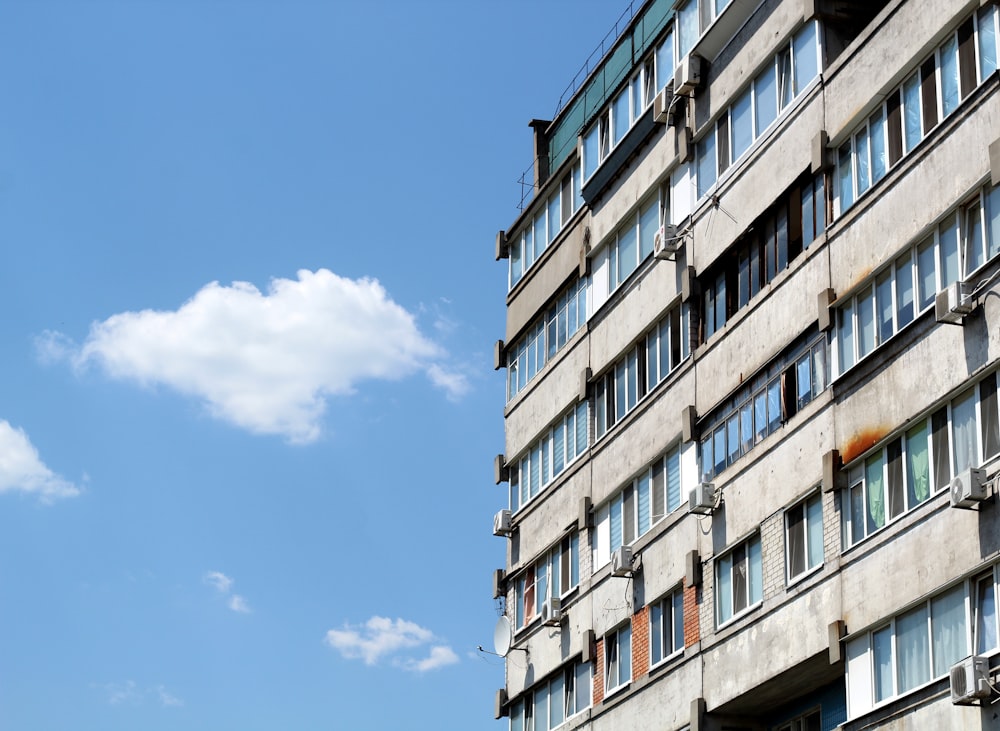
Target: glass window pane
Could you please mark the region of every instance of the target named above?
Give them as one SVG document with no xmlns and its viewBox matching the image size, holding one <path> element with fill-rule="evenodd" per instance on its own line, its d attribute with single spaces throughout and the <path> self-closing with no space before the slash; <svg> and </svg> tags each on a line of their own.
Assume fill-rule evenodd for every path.
<svg viewBox="0 0 1000 731">
<path fill-rule="evenodd" d="M 680 506 L 680 457 L 679 450 L 675 450 L 667 456 L 666 461 L 667 483 L 667 506 L 668 512 L 672 512 Z"/>
<path fill-rule="evenodd" d="M 821 496 L 817 495 L 806 502 L 807 537 L 808 547 L 808 564 L 810 568 L 820 565 L 823 561 L 824 548 L 823 543 L 822 504 Z"/>
<path fill-rule="evenodd" d="M 1000 253 L 1000 186 L 996 186 L 989 191 L 985 196 L 986 235 L 987 237 L 987 257 L 992 258 Z"/>
<path fill-rule="evenodd" d="M 939 70 L 940 76 L 943 108 L 945 117 L 949 114 L 958 106 L 959 98 L 958 53 L 958 44 L 955 34 L 951 34 L 940 48 L 940 65 Z"/>
<path fill-rule="evenodd" d="M 998 406 L 996 373 L 992 373 L 981 381 L 979 385 L 980 393 L 981 433 L 984 460 L 1000 452 L 1000 423 L 998 423 Z"/>
<path fill-rule="evenodd" d="M 799 505 L 790 510 L 787 516 L 787 540 L 788 574 L 791 579 L 806 570 L 806 525 L 803 505 Z"/>
<path fill-rule="evenodd" d="M 978 20 L 980 61 L 980 80 L 984 79 L 997 69 L 997 55 L 996 32 L 994 22 L 994 10 L 986 8 L 980 11 Z"/>
<path fill-rule="evenodd" d="M 880 701 L 893 695 L 893 684 L 891 638 L 891 628 L 887 627 L 872 633 L 872 639 L 873 663 L 874 661 L 875 700 Z"/>
<path fill-rule="evenodd" d="M 946 287 L 959 279 L 958 228 L 956 216 L 952 215 L 942 223 L 939 229 L 939 241 L 942 278 L 942 287 Z"/>
<path fill-rule="evenodd" d="M 885 118 L 881 106 L 878 111 L 869 118 L 869 136 L 871 160 L 871 179 L 873 183 L 879 181 L 885 174 L 887 166 L 885 143 Z"/>
<path fill-rule="evenodd" d="M 850 208 L 854 200 L 853 175 L 853 160 L 851 144 L 848 142 L 839 149 L 838 156 L 838 166 L 837 171 L 839 182 L 839 192 L 840 212 L 843 213 Z"/>
<path fill-rule="evenodd" d="M 867 129 L 855 137 L 855 168 L 857 187 L 857 192 L 859 196 L 865 192 L 870 186 L 871 181 L 869 164 L 868 149 L 868 142 Z"/>
<path fill-rule="evenodd" d="M 756 135 L 760 136 L 774 120 L 777 114 L 777 94 L 775 74 L 775 69 L 773 63 L 768 65 L 762 73 L 756 78 L 754 83 Z"/>
<path fill-rule="evenodd" d="M 964 586 L 960 586 L 931 601 L 931 611 L 933 646 L 933 677 L 939 677 L 947 674 L 951 665 L 969 654 L 967 638 Z"/>
<path fill-rule="evenodd" d="M 630 125 L 629 96 L 629 87 L 625 87 L 613 101 L 612 108 L 613 143 L 617 145 L 628 130 Z"/>
<path fill-rule="evenodd" d="M 888 515 L 890 519 L 897 517 L 902 513 L 905 507 L 904 502 L 904 479 L 903 475 L 904 469 L 902 453 L 902 440 L 898 438 L 889 443 L 886 447 L 886 454 L 887 462 L 886 469 L 888 504 Z"/>
<path fill-rule="evenodd" d="M 926 420 L 910 430 L 906 433 L 906 475 L 908 508 L 925 501 L 930 495 L 930 475 L 927 438 L 928 436 Z"/>
<path fill-rule="evenodd" d="M 917 250 L 917 259 L 919 294 L 919 310 L 922 311 L 933 303 L 937 289 L 936 278 L 936 267 L 934 243 L 933 238 L 929 238 L 920 244 Z"/>
<path fill-rule="evenodd" d="M 978 451 L 975 395 L 973 390 L 957 398 L 952 404 L 952 432 L 954 459 L 954 473 L 958 474 L 972 467 L 978 467 L 980 463 Z"/>
<path fill-rule="evenodd" d="M 964 244 L 963 248 L 966 274 L 973 272 L 985 263 L 986 258 L 985 254 L 984 231 L 979 198 L 975 202 L 971 203 L 965 210 Z"/>
<path fill-rule="evenodd" d="M 913 267 L 911 255 L 909 251 L 896 260 L 895 269 L 896 298 L 897 304 L 896 316 L 898 328 L 902 328 L 914 319 L 914 312 Z"/>
<path fill-rule="evenodd" d="M 722 623 L 729 619 L 732 615 L 732 602 L 733 598 L 732 575 L 732 565 L 733 557 L 731 553 L 719 560 L 717 574 L 718 587 L 717 588 L 719 622 Z"/>
<path fill-rule="evenodd" d="M 751 90 L 749 87 L 733 104 L 731 110 L 731 142 L 732 160 L 736 161 L 749 147 L 753 139 L 753 125 L 751 97 Z"/>
<path fill-rule="evenodd" d="M 679 10 L 676 23 L 678 30 L 678 52 L 681 57 L 685 56 L 690 50 L 700 35 L 699 30 L 698 5 L 697 0 L 691 0 Z"/>
<path fill-rule="evenodd" d="M 903 87 L 904 122 L 904 137 L 905 151 L 910 152 L 920 140 L 922 135 L 921 118 L 919 73 L 916 73 L 904 82 Z"/>
<path fill-rule="evenodd" d="M 897 618 L 896 623 L 897 671 L 898 692 L 902 693 L 928 681 L 930 677 L 930 651 L 928 637 L 927 606 L 922 606 Z"/>
<path fill-rule="evenodd" d="M 975 632 L 977 653 L 985 653 L 997 647 L 997 623 L 994 584 L 992 574 L 981 579 L 975 583 L 975 613 L 976 621 Z"/>
<path fill-rule="evenodd" d="M 950 466 L 949 435 L 947 412 L 946 408 L 942 408 L 931 416 L 931 441 L 933 460 L 933 471 L 934 481 L 931 486 L 936 490 L 948 486 L 951 478 Z"/>
<path fill-rule="evenodd" d="M 894 305 L 892 294 L 892 270 L 887 270 L 877 277 L 876 284 L 877 336 L 880 344 L 888 340 L 892 335 L 894 331 L 893 321 Z"/>
<path fill-rule="evenodd" d="M 659 225 L 659 219 L 658 202 L 655 197 L 646 203 L 640 214 L 639 226 L 640 234 L 639 259 L 643 260 L 653 252 L 653 240 Z"/>
<path fill-rule="evenodd" d="M 815 20 L 803 27 L 793 40 L 793 48 L 795 71 L 795 94 L 800 93 L 818 74 L 818 50 L 816 26 Z"/>
<path fill-rule="evenodd" d="M 656 75 L 656 85 L 658 91 L 663 89 L 673 76 L 674 71 L 673 48 L 673 37 L 671 32 L 657 48 L 655 53 Z"/>
<path fill-rule="evenodd" d="M 876 345 L 875 332 L 874 297 L 872 291 L 869 289 L 860 293 L 857 298 L 858 318 L 858 355 L 859 359 L 872 351 Z"/>
<path fill-rule="evenodd" d="M 717 167 L 715 149 L 715 133 L 713 128 L 697 145 L 697 190 L 699 198 L 705 195 L 715 182 Z"/>
<path fill-rule="evenodd" d="M 873 532 L 885 525 L 885 509 L 883 475 L 883 463 L 882 454 L 878 454 L 865 461 L 865 472 L 867 495 L 867 533 Z"/>
</svg>

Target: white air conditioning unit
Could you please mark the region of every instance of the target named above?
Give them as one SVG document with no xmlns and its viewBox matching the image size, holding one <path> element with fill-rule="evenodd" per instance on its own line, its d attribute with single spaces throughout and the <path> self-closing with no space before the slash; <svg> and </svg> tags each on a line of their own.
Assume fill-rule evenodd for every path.
<svg viewBox="0 0 1000 731">
<path fill-rule="evenodd" d="M 950 670 L 950 690 L 952 703 L 958 705 L 970 705 L 976 700 L 990 697 L 989 674 L 989 666 L 987 658 L 980 656 L 970 656 L 952 666 Z"/>
<path fill-rule="evenodd" d="M 987 498 L 987 485 L 985 469 L 971 468 L 955 476 L 950 484 L 950 495 L 952 507 L 961 508 L 970 508 Z"/>
<path fill-rule="evenodd" d="M 701 515 L 710 515 L 717 506 L 718 494 L 713 483 L 705 482 L 701 482 L 689 493 L 689 512 Z"/>
<path fill-rule="evenodd" d="M 701 87 L 704 68 L 704 60 L 696 54 L 691 53 L 683 57 L 674 72 L 674 93 L 678 95 L 690 95 L 697 89 Z"/>
<path fill-rule="evenodd" d="M 967 288 L 960 282 L 954 282 L 945 289 L 938 293 L 935 299 L 935 317 L 938 322 L 961 324 L 964 318 L 976 308 L 976 299 L 968 295 Z"/>
<path fill-rule="evenodd" d="M 495 514 L 493 524 L 493 534 L 496 536 L 507 536 L 511 534 L 512 530 L 512 515 L 511 511 L 507 509 L 503 509 Z"/>
<path fill-rule="evenodd" d="M 561 602 L 560 598 L 554 598 L 550 597 L 543 602 L 541 610 L 541 618 L 544 625 L 551 626 L 557 626 L 560 622 L 562 617 Z"/>
<path fill-rule="evenodd" d="M 683 242 L 683 237 L 680 235 L 676 226 L 672 224 L 667 224 L 660 227 L 654 235 L 654 257 L 657 259 L 666 260 L 673 259 L 679 250 Z"/>
<path fill-rule="evenodd" d="M 612 553 L 612 576 L 626 576 L 630 574 L 632 570 L 633 555 L 630 547 L 626 546 L 621 546 Z"/>
</svg>

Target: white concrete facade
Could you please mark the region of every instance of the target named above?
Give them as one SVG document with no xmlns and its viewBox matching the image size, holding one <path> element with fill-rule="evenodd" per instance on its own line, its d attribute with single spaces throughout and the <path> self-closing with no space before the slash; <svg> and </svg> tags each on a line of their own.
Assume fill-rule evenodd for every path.
<svg viewBox="0 0 1000 731">
<path fill-rule="evenodd" d="M 498 459 L 498 507 L 512 511 L 500 592 L 513 631 L 497 709 L 512 731 L 582 729 L 813 731 L 836 729 L 1000 729 L 991 706 L 1000 691 L 985 689 L 984 698 L 953 704 L 951 668 L 971 654 L 987 658 L 989 683 L 1000 687 L 1000 526 L 996 477 L 1000 470 L 1000 7 L 989 1 L 646 0 L 594 75 L 551 123 L 534 123 L 536 151 L 580 117 L 577 152 L 542 165 L 535 197 L 498 241 L 498 255 L 511 269 L 507 324 L 497 359 L 509 382 L 504 452 Z M 987 496 L 965 508 L 951 507 L 951 485 L 971 468 L 983 469 Z M 700 82 L 681 94 L 679 48 L 704 59 Z M 690 494 L 703 482 L 715 487 L 717 502 L 689 513 Z M 587 312 L 566 315 L 565 293 L 583 281 Z M 667 258 L 654 255 L 654 230 L 683 244 Z M 948 313 L 948 288 L 963 286 L 970 312 Z M 631 549 L 633 565 L 614 571 L 619 549 Z"/>
</svg>

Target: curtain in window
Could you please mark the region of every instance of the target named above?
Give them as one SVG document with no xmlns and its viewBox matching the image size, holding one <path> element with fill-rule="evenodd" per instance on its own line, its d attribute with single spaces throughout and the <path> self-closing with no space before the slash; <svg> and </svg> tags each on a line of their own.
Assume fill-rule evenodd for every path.
<svg viewBox="0 0 1000 731">
<path fill-rule="evenodd" d="M 975 400 L 974 391 L 955 399 L 952 405 L 952 418 L 954 458 L 954 466 L 955 474 L 979 465 L 976 427 Z"/>
<path fill-rule="evenodd" d="M 924 422 L 907 432 L 906 437 L 908 504 L 912 506 L 924 501 L 930 496 L 930 481 L 927 439 L 927 426 Z"/>
<path fill-rule="evenodd" d="M 940 70 L 942 89 L 943 116 L 948 116 L 958 106 L 959 98 L 958 53 L 958 44 L 956 36 L 952 33 L 940 49 Z"/>
<path fill-rule="evenodd" d="M 880 701 L 893 695 L 892 653 L 891 644 L 891 627 L 886 627 L 882 629 L 872 633 L 872 643 L 874 670 L 875 701 Z"/>
<path fill-rule="evenodd" d="M 897 618 L 896 623 L 897 689 L 897 693 L 903 693 L 929 680 L 930 662 L 928 635 L 927 608 L 923 606 Z"/>
<path fill-rule="evenodd" d="M 934 661 L 933 676 L 938 677 L 947 674 L 951 665 L 969 654 L 967 640 L 964 587 L 960 585 L 947 593 L 931 601 L 931 613 Z"/>
<path fill-rule="evenodd" d="M 806 569 L 805 554 L 805 524 L 802 505 L 792 508 L 788 515 L 787 546 L 789 569 L 789 577 L 795 577 Z"/>
<path fill-rule="evenodd" d="M 988 191 L 984 197 L 985 201 L 986 232 L 987 240 L 987 257 L 991 258 L 1000 253 L 1000 185 Z"/>
<path fill-rule="evenodd" d="M 998 419 L 997 385 L 995 372 L 982 380 L 979 385 L 980 393 L 981 430 L 982 443 L 984 452 L 983 456 L 984 460 L 1000 452 L 1000 423 Z"/>
<path fill-rule="evenodd" d="M 885 525 L 885 518 L 882 455 L 880 454 L 867 460 L 865 469 L 867 494 L 867 520 L 868 534 Z"/>
</svg>

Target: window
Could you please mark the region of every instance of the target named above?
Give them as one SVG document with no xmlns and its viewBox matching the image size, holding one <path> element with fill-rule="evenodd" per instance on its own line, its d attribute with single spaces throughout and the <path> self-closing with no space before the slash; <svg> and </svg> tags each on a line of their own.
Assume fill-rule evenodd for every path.
<svg viewBox="0 0 1000 731">
<path fill-rule="evenodd" d="M 687 327 L 687 307 L 678 303 L 657 323 L 604 374 L 596 380 L 594 392 L 595 433 L 598 440 L 616 423 L 635 407 L 655 386 L 666 378 L 688 355 L 688 344 L 685 335 Z"/>
<path fill-rule="evenodd" d="M 511 510 L 515 512 L 526 504 L 579 457 L 588 447 L 588 402 L 584 401 L 569 410 L 535 443 L 509 464 L 509 493 Z"/>
<path fill-rule="evenodd" d="M 657 196 L 653 196 L 642 204 L 637 212 L 626 219 L 626 223 L 616 232 L 608 246 L 608 292 L 613 291 L 619 286 L 637 269 L 639 264 L 653 253 L 653 240 L 659 225 L 659 216 L 660 204 Z"/>
<path fill-rule="evenodd" d="M 823 531 L 821 495 L 815 494 L 785 512 L 787 579 L 790 581 L 821 565 L 823 561 Z"/>
<path fill-rule="evenodd" d="M 546 200 L 539 205 L 537 213 L 526 224 L 523 230 L 515 236 L 509 245 L 509 288 L 513 288 L 525 273 L 553 241 L 572 216 L 582 206 L 582 199 L 572 194 L 580 171 L 578 164 L 567 174 Z"/>
<path fill-rule="evenodd" d="M 716 124 L 697 145 L 697 189 L 700 198 L 714 185 L 717 176 L 738 160 L 770 127 L 779 116 L 819 73 L 819 49 L 816 22 L 808 22 L 793 38 L 790 44 L 781 48 L 775 56 L 771 57 L 757 76 L 721 116 Z M 680 10 L 678 20 L 682 41 L 681 56 L 688 52 L 682 48 L 685 34 L 685 22 L 691 22 L 686 13 L 698 3 L 693 1 Z M 718 154 L 716 154 L 716 134 L 718 138 Z"/>
<path fill-rule="evenodd" d="M 683 590 L 679 588 L 650 606 L 649 612 L 650 622 L 650 664 L 654 666 L 676 654 L 684 651 Z"/>
<path fill-rule="evenodd" d="M 602 566 L 611 560 L 611 553 L 623 545 L 629 545 L 646 533 L 657 523 L 681 506 L 680 449 L 676 446 L 656 460 L 606 503 L 597 509 L 595 519 L 594 566 Z"/>
<path fill-rule="evenodd" d="M 779 274 L 825 229 L 825 186 L 822 175 L 816 176 L 805 175 L 783 194 L 776 203 L 752 224 L 736 244 L 699 278 L 702 291 L 703 314 L 700 341 L 705 342 Z"/>
<path fill-rule="evenodd" d="M 514 583 L 515 599 L 515 627 L 519 629 L 528 625 L 535 618 L 540 615 L 542 604 L 549 598 L 561 598 L 579 585 L 579 535 L 575 532 L 561 539 L 560 543 L 547 552 L 521 574 Z"/>
<path fill-rule="evenodd" d="M 953 113 L 964 98 L 996 68 L 997 49 L 996 38 L 997 12 L 995 8 L 986 8 L 966 20 L 896 89 L 892 90 L 886 99 L 839 150 L 837 178 L 839 182 L 837 196 L 839 212 L 844 212 L 906 154 L 910 152 L 940 121 Z"/>
<path fill-rule="evenodd" d="M 755 536 L 740 544 L 716 561 L 716 591 L 717 621 L 720 626 L 760 603 L 762 599 L 762 586 L 763 582 L 761 544 L 759 536 Z"/>
<path fill-rule="evenodd" d="M 959 279 L 960 269 L 966 277 L 1000 253 L 1000 186 L 983 188 L 974 199 L 948 213 L 930 236 L 904 250 L 895 260 L 864 283 L 838 308 L 836 341 L 838 350 L 838 372 L 843 373 L 891 338 L 894 334 L 914 320 L 916 315 L 933 305 L 935 294 Z"/>
<path fill-rule="evenodd" d="M 508 401 L 524 389 L 527 385 L 586 322 L 589 279 L 583 278 L 575 281 L 560 293 L 552 304 L 528 327 L 527 332 L 508 349 L 507 361 L 508 381 Z"/>
<path fill-rule="evenodd" d="M 511 731 L 549 731 L 587 708 L 591 705 L 591 663 L 576 662 L 566 667 L 544 682 L 536 686 L 529 692 L 511 704 L 509 711 Z"/>
<path fill-rule="evenodd" d="M 605 636 L 605 681 L 604 685 L 606 694 L 628 683 L 631 679 L 631 623 L 627 623 Z"/>
<path fill-rule="evenodd" d="M 792 346 L 789 351 L 768 364 L 759 374 L 749 380 L 718 408 L 709 414 L 699 427 L 702 435 L 699 456 L 702 478 L 708 481 L 749 451 L 822 392 L 829 385 L 826 372 L 827 346 L 825 336 L 814 336 L 803 345 Z"/>
<path fill-rule="evenodd" d="M 948 487 L 952 476 L 1000 453 L 1000 430 L 998 424 L 996 372 L 983 378 L 975 385 L 929 415 L 913 422 L 907 430 L 889 439 L 885 445 L 849 468 L 849 489 L 845 493 L 843 506 L 844 526 L 843 543 L 846 548 L 857 543 L 928 499 L 933 494 Z"/>
<path fill-rule="evenodd" d="M 890 700 L 946 675 L 953 664 L 970 654 L 970 648 L 976 647 L 978 652 L 991 652 L 996 648 L 995 581 L 992 571 L 941 592 L 892 618 L 887 622 L 847 642 L 846 649 L 848 678 L 847 682 L 850 718 L 856 718 L 881 702 Z M 972 610 L 971 621 L 967 611 L 967 597 Z"/>
<path fill-rule="evenodd" d="M 820 710 L 813 710 L 777 727 L 775 731 L 821 731 L 821 714 Z"/>
</svg>

